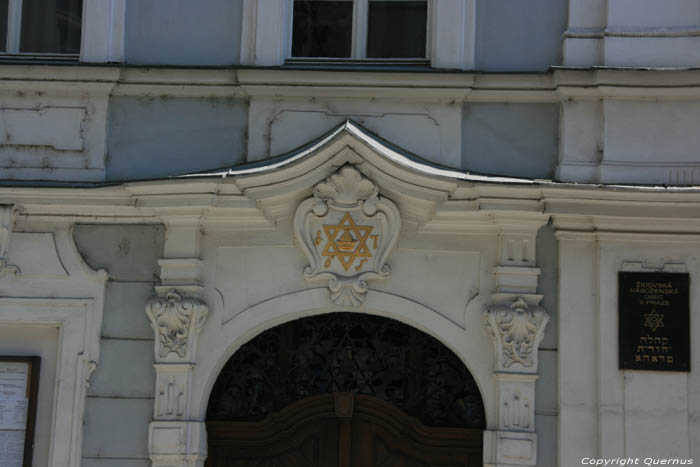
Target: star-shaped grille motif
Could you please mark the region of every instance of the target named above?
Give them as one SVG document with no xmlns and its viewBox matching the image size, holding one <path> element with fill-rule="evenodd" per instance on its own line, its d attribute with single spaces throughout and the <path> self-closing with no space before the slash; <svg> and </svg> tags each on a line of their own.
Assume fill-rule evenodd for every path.
<svg viewBox="0 0 700 467">
<path fill-rule="evenodd" d="M 323 229 L 328 240 L 321 256 L 328 258 L 325 263 L 325 267 L 330 267 L 333 258 L 337 258 L 343 267 L 347 272 L 357 258 L 371 258 L 372 255 L 366 243 L 373 229 L 373 226 L 357 226 L 348 211 L 337 225 L 323 225 Z M 357 269 L 368 260 L 362 260 Z"/>
<path fill-rule="evenodd" d="M 645 321 L 643 325 L 650 328 L 654 332 L 660 327 L 664 327 L 663 319 L 665 315 L 657 313 L 655 309 L 651 309 L 653 310 L 649 313 L 644 314 Z"/>
</svg>

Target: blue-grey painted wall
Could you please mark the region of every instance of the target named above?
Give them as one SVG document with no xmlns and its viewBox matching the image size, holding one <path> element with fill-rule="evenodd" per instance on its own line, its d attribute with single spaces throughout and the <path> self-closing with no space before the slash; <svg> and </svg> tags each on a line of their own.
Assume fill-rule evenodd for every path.
<svg viewBox="0 0 700 467">
<path fill-rule="evenodd" d="M 101 351 L 99 364 L 92 375 L 86 401 L 82 467 L 149 467 L 150 463 L 147 444 L 149 423 L 152 419 L 155 383 L 154 360 L 154 337 L 145 312 L 146 302 L 155 295 L 153 288 L 158 268 L 157 261 L 163 254 L 164 230 L 162 226 L 133 225 L 75 225 L 73 234 L 77 249 L 93 269 L 105 268 L 110 272 L 110 278 L 106 286 L 100 344 Z"/>
<path fill-rule="evenodd" d="M 239 64 L 241 38 L 242 0 L 127 0 L 126 5 L 125 40 L 125 62 L 132 64 L 202 65 L 217 66 Z"/>
<path fill-rule="evenodd" d="M 239 99 L 223 98 L 196 99 L 192 98 L 155 98 L 118 96 L 110 99 L 108 123 L 108 153 L 106 163 L 106 180 L 111 181 L 158 178 L 225 167 L 239 164 L 245 160 L 247 132 L 247 102 Z"/>
<path fill-rule="evenodd" d="M 560 65 L 562 61 L 561 53 L 562 35 L 568 22 L 568 0 L 478 0 L 476 4 L 476 69 L 483 71 L 544 71 L 553 65 Z"/>
<path fill-rule="evenodd" d="M 470 103 L 466 103 L 463 110 L 462 157 L 462 168 L 476 173 L 532 178 L 553 178 L 555 168 L 558 158 L 559 104 Z"/>
</svg>

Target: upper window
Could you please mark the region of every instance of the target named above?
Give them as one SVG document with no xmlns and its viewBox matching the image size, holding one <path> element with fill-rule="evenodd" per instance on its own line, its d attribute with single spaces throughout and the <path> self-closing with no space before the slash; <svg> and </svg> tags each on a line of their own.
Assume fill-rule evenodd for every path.
<svg viewBox="0 0 700 467">
<path fill-rule="evenodd" d="M 80 54 L 82 14 L 83 0 L 0 0 L 0 53 L 9 54 L 47 54 L 76 55 Z"/>
<path fill-rule="evenodd" d="M 292 58 L 378 59 L 425 59 L 427 47 L 428 0 L 418 1 L 388 0 L 294 0 L 291 54 Z"/>
</svg>

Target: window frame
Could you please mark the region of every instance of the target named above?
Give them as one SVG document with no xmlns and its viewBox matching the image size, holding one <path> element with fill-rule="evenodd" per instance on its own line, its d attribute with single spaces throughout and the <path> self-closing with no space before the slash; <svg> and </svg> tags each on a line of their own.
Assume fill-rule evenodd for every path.
<svg viewBox="0 0 700 467">
<path fill-rule="evenodd" d="M 294 10 L 294 0 L 287 0 L 288 21 L 287 26 L 287 40 L 285 57 L 285 63 L 292 64 L 315 63 L 342 64 L 365 64 L 369 65 L 378 64 L 413 65 L 430 65 L 433 37 L 433 20 L 435 0 L 427 0 L 426 37 L 425 57 L 407 58 L 367 58 L 367 49 L 369 0 L 352 0 L 353 6 L 351 49 L 351 56 L 347 58 L 325 57 L 296 57 L 292 55 Z"/>
<path fill-rule="evenodd" d="M 20 52 L 20 46 L 23 0 L 8 0 L 7 33 L 5 51 L 0 51 L 0 60 L 5 59 L 21 59 L 66 60 L 73 60 L 78 61 L 82 53 L 84 40 L 83 39 L 85 27 L 85 13 L 88 0 L 83 0 L 82 5 L 80 51 L 77 53 L 52 53 Z"/>
</svg>

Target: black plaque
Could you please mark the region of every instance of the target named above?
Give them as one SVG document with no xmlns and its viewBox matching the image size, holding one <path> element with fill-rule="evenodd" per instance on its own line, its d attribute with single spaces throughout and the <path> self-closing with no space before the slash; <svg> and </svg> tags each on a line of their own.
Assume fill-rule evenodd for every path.
<svg viewBox="0 0 700 467">
<path fill-rule="evenodd" d="M 669 273 L 619 272 L 619 369 L 635 369 L 661 371 L 690 371 L 689 275 L 685 273 Z"/>
</svg>

